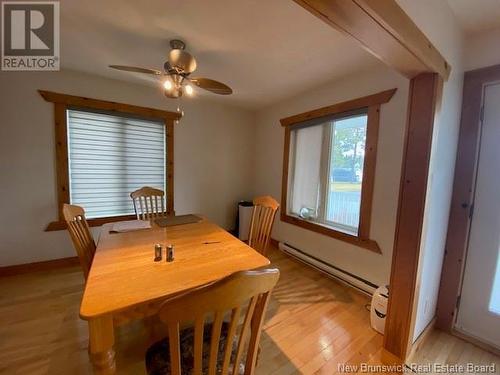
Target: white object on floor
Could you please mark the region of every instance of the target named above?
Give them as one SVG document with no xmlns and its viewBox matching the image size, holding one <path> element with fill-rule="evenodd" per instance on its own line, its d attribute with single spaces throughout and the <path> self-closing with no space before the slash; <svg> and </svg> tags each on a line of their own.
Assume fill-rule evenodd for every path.
<svg viewBox="0 0 500 375">
<path fill-rule="evenodd" d="M 384 334 L 386 318 L 387 311 L 388 297 L 388 289 L 386 286 L 382 286 L 377 288 L 372 298 L 370 316 L 371 325 L 373 329 L 382 334 Z"/>
<path fill-rule="evenodd" d="M 110 231 L 111 232 L 121 233 L 147 229 L 151 228 L 151 225 L 150 221 L 138 220 L 131 220 L 129 221 L 122 221 L 114 223 Z"/>
</svg>

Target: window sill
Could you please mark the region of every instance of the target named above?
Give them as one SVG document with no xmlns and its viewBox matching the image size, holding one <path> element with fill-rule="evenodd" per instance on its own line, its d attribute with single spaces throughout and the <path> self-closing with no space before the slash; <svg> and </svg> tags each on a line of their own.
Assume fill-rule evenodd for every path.
<svg viewBox="0 0 500 375">
<path fill-rule="evenodd" d="M 114 222 L 128 220 L 135 220 L 137 215 L 125 215 L 123 216 L 110 217 L 100 218 L 88 219 L 87 222 L 90 227 L 95 227 L 100 226 L 104 224 Z M 66 230 L 67 228 L 66 222 L 64 220 L 60 220 L 49 223 L 45 230 L 46 232 L 53 231 Z"/>
<path fill-rule="evenodd" d="M 281 221 L 301 227 L 305 229 L 309 230 L 328 236 L 377 253 L 382 255 L 382 252 L 377 242 L 373 240 L 369 239 L 361 238 L 357 236 L 345 233 L 325 226 L 301 219 L 297 217 L 292 216 L 282 213 L 281 216 Z"/>
</svg>

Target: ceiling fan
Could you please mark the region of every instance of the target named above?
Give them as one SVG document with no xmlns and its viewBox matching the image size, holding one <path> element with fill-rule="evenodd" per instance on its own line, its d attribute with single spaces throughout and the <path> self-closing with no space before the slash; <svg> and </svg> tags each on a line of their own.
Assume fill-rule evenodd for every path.
<svg viewBox="0 0 500 375">
<path fill-rule="evenodd" d="M 109 67 L 114 69 L 131 72 L 149 74 L 159 77 L 164 87 L 164 94 L 169 98 L 180 98 L 185 94 L 190 97 L 193 93 L 193 85 L 219 95 L 228 95 L 232 94 L 232 89 L 228 86 L 218 81 L 207 78 L 195 78 L 189 76 L 197 69 L 197 64 L 195 58 L 185 50 L 186 45 L 183 41 L 176 39 L 170 41 L 171 48 L 163 67 L 163 71 L 152 69 L 139 67 L 118 65 L 109 65 Z"/>
</svg>

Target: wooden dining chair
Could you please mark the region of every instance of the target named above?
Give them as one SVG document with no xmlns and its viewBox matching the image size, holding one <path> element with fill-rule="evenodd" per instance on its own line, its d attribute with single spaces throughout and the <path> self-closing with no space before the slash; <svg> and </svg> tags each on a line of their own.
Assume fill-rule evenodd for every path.
<svg viewBox="0 0 500 375">
<path fill-rule="evenodd" d="M 152 345 L 146 353 L 146 368 L 149 375 L 158 374 L 170 374 L 175 375 L 188 374 L 201 375 L 230 374 L 234 375 L 241 374 L 249 375 L 254 374 L 263 320 L 271 292 L 279 278 L 279 269 L 262 269 L 258 270 L 237 272 L 217 282 L 165 302 L 159 313 L 160 320 L 168 327 L 168 337 Z M 189 328 L 179 329 L 186 322 L 194 323 Z M 223 319 L 230 312 L 230 319 Z M 206 321 L 208 317 L 213 318 L 210 323 Z"/>
<path fill-rule="evenodd" d="M 148 220 L 160 217 L 168 216 L 165 210 L 164 196 L 166 194 L 161 190 L 146 186 L 131 193 L 130 195 L 133 201 L 135 211 L 138 220 Z"/>
<path fill-rule="evenodd" d="M 276 213 L 279 206 L 278 202 L 270 196 L 261 196 L 263 197 L 258 197 L 253 200 L 254 207 L 251 220 L 249 238 L 248 242 L 250 246 L 264 255 L 266 254 Z"/>
<path fill-rule="evenodd" d="M 74 246 L 76 250 L 86 280 L 92 263 L 92 261 L 96 250 L 96 246 L 85 217 L 85 213 L 82 207 L 74 205 L 64 204 L 62 212 Z"/>
<path fill-rule="evenodd" d="M 96 246 L 85 217 L 85 213 L 82 207 L 74 205 L 63 204 L 63 215 L 74 246 L 77 252 L 80 263 L 86 280 L 88 276 L 96 250 Z M 139 320 L 157 314 L 159 308 L 158 306 L 159 302 L 156 301 L 150 304 L 142 305 L 114 314 L 113 319 L 115 326 L 123 325 L 135 320 Z"/>
</svg>

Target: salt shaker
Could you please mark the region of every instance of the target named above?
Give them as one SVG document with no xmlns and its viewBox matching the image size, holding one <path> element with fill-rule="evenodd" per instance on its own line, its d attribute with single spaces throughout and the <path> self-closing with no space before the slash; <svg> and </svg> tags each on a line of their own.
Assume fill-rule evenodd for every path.
<svg viewBox="0 0 500 375">
<path fill-rule="evenodd" d="M 154 261 L 157 262 L 162 260 L 162 245 L 160 244 L 155 244 L 154 248 L 155 250 L 155 256 Z"/>
<path fill-rule="evenodd" d="M 174 247 L 171 243 L 170 245 L 167 245 L 166 254 L 166 262 L 173 262 L 174 258 Z"/>
</svg>

